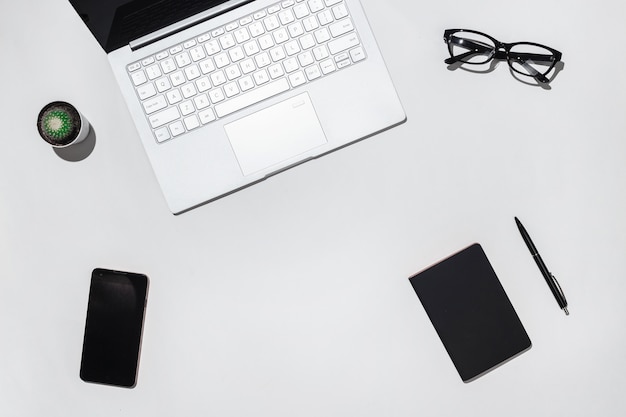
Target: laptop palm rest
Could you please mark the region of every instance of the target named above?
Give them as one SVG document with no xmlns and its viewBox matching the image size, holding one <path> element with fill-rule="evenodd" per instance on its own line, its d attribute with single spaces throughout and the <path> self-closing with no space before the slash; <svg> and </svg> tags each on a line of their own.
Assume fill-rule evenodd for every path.
<svg viewBox="0 0 626 417">
<path fill-rule="evenodd" d="M 228 124 L 224 127 L 241 169 L 244 175 L 250 175 L 295 157 L 327 143 L 327 139 L 319 121 L 309 95 L 305 92 Z M 282 166 L 280 171 L 285 170 Z"/>
</svg>

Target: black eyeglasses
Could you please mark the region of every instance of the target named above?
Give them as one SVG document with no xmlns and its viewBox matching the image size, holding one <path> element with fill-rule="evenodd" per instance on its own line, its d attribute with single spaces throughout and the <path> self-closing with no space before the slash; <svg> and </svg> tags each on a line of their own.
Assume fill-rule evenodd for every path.
<svg viewBox="0 0 626 417">
<path fill-rule="evenodd" d="M 559 51 L 543 45 L 529 42 L 503 43 L 488 35 L 477 31 L 462 29 L 450 29 L 444 31 L 444 41 L 447 45 L 451 57 L 445 60 L 445 64 L 452 64 L 457 62 L 474 65 L 485 64 L 494 59 L 506 59 L 511 69 L 521 75 L 532 77 L 540 83 L 546 83 L 550 81 L 546 76 L 561 59 L 562 55 Z"/>
</svg>

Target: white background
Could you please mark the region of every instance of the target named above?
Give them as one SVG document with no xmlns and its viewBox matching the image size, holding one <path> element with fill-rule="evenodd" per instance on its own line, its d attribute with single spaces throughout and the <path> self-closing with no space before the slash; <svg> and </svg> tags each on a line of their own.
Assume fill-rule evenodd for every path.
<svg viewBox="0 0 626 417">
<path fill-rule="evenodd" d="M 362 0 L 409 120 L 403 125 L 177 217 L 169 213 L 104 55 L 66 0 L 0 0 L 1 133 L 0 170 L 0 415 L 5 416 L 440 416 L 626 416 L 626 303 L 626 53 L 626 3 L 622 0 L 435 1 Z M 533 349 L 470 384 L 461 381 L 409 283 L 407 277 L 473 242 L 481 243 L 533 342 Z M 151 279 L 138 384 L 133 390 L 84 383 L 78 378 L 90 273 L 95 266 L 146 273 Z M 565 65 L 548 91 L 516 81 L 504 63 L 487 75 L 447 69 L 443 30 L 456 27 L 481 30 L 503 41 L 535 41 L 562 50 Z M 34 121 L 41 106 L 58 98 L 75 104 L 91 122 L 96 133 L 94 150 L 83 160 L 69 161 L 38 139 Z M 560 311 L 515 227 L 514 216 L 519 216 L 566 293 L 572 313 L 568 318 Z"/>
</svg>

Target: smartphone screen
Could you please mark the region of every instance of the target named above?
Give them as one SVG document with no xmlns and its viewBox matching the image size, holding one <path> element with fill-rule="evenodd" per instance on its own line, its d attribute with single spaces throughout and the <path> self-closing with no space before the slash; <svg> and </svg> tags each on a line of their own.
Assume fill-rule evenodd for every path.
<svg viewBox="0 0 626 417">
<path fill-rule="evenodd" d="M 136 382 L 147 292 L 148 280 L 147 275 L 102 269 L 93 269 L 91 280 L 81 363 L 80 376 L 83 381 L 133 388 Z"/>
</svg>

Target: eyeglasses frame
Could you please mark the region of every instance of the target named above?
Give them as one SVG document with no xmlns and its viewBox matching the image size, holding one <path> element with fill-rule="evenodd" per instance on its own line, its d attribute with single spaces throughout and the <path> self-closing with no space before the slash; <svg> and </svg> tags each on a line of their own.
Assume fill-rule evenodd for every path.
<svg viewBox="0 0 626 417">
<path fill-rule="evenodd" d="M 562 53 L 555 49 L 538 43 L 528 42 L 503 43 L 489 35 L 478 31 L 465 29 L 448 29 L 444 31 L 444 41 L 447 45 L 451 57 L 443 61 L 447 64 L 452 64 L 458 62 L 470 65 L 483 65 L 495 59 L 502 60 L 506 60 L 511 70 L 521 75 L 535 78 L 538 82 L 547 83 L 550 81 L 546 76 L 562 58 Z M 452 35 L 459 32 L 466 32 L 484 36 L 493 42 L 495 48 L 488 58 L 483 62 L 467 62 L 459 58 L 459 56 L 455 57 L 452 51 Z M 516 69 L 512 64 L 516 62 L 525 67 L 525 62 L 520 55 L 522 55 L 527 59 L 533 56 L 536 58 L 545 58 L 545 55 L 533 54 L 523 54 L 511 53 L 511 49 L 519 45 L 527 45 L 544 48 L 552 53 L 550 61 L 551 63 L 550 67 L 542 73 L 529 66 L 527 67 L 536 73 L 532 74 L 527 74 Z M 468 52 L 468 54 L 476 54 L 477 50 Z M 475 48 L 481 45 L 474 45 Z M 491 49 L 491 44 L 488 48 Z"/>
</svg>

